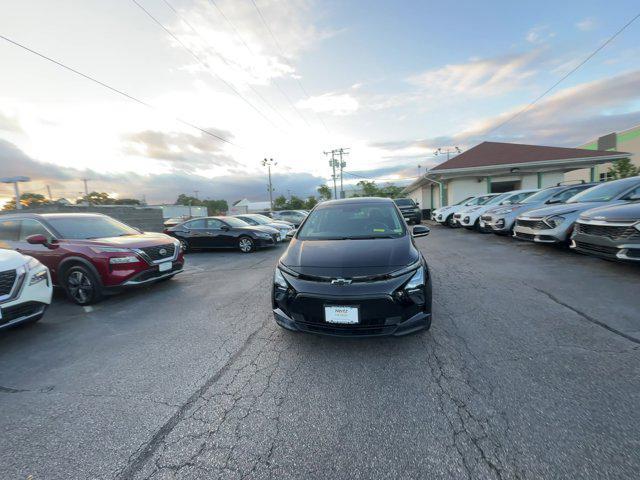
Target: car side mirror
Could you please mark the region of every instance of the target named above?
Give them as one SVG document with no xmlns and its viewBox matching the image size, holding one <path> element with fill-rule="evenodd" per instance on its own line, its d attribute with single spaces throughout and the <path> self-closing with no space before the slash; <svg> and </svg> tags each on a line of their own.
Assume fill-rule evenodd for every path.
<svg viewBox="0 0 640 480">
<path fill-rule="evenodd" d="M 412 235 L 414 238 L 427 236 L 430 232 L 430 228 L 424 225 L 417 225 L 415 226 L 414 226 L 412 231 Z"/>
<path fill-rule="evenodd" d="M 286 235 L 285 234 L 285 238 L 290 239 L 292 239 L 295 235 L 297 233 L 297 229 L 293 229 L 289 231 L 288 231 Z"/>
<path fill-rule="evenodd" d="M 31 235 L 26 238 L 27 243 L 34 245 L 42 245 L 48 248 L 51 248 L 51 245 L 46 236 L 41 234 L 33 234 L 35 235 Z"/>
</svg>

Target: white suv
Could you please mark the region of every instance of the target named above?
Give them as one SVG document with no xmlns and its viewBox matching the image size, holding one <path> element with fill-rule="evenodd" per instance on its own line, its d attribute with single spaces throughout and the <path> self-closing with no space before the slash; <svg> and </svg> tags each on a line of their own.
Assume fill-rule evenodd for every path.
<svg viewBox="0 0 640 480">
<path fill-rule="evenodd" d="M 454 219 L 463 227 L 470 229 L 475 229 L 480 228 L 479 223 L 481 215 L 487 211 L 498 206 L 509 205 L 519 202 L 538 191 L 537 189 L 531 189 L 529 190 L 516 190 L 500 194 L 496 196 L 484 204 L 468 208 L 459 212 L 454 215 Z"/>
<path fill-rule="evenodd" d="M 0 249 L 0 329 L 20 324 L 36 322 L 41 319 L 52 298 L 52 283 L 48 268 L 32 257 L 23 255 L 15 251 Z"/>
</svg>

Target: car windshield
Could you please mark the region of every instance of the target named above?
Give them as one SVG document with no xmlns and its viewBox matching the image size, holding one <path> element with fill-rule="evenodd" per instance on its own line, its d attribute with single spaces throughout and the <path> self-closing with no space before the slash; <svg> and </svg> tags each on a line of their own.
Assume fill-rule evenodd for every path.
<svg viewBox="0 0 640 480">
<path fill-rule="evenodd" d="M 272 223 L 272 220 L 265 216 L 257 214 L 253 214 L 255 215 L 250 215 L 242 217 L 241 218 L 241 219 L 246 221 L 245 219 L 250 220 L 248 221 L 252 220 L 258 224 L 263 225 L 267 224 Z"/>
<path fill-rule="evenodd" d="M 65 216 L 63 217 L 51 217 L 47 218 L 47 222 L 65 239 L 94 239 L 133 235 L 139 234 L 140 232 L 112 218 L 105 216 Z"/>
<path fill-rule="evenodd" d="M 500 194 L 502 195 L 498 195 L 491 197 L 490 197 L 485 201 L 481 203 L 478 204 L 480 205 L 493 205 L 501 203 L 504 200 L 510 195 L 506 194 Z"/>
<path fill-rule="evenodd" d="M 467 197 L 460 201 L 454 204 L 455 205 L 463 205 L 467 202 L 473 199 L 475 197 L 469 196 L 471 197 Z"/>
<path fill-rule="evenodd" d="M 397 199 L 393 201 L 399 206 L 413 206 L 414 204 L 412 200 L 410 199 Z"/>
<path fill-rule="evenodd" d="M 524 204 L 533 203 L 540 203 L 545 201 L 561 190 L 561 188 L 549 188 L 547 189 L 541 190 L 527 197 L 518 203 Z"/>
<path fill-rule="evenodd" d="M 245 221 L 235 217 L 216 217 L 220 220 L 232 227 L 245 227 L 249 225 L 249 223 L 245 222 Z"/>
<path fill-rule="evenodd" d="M 581 192 L 570 198 L 566 203 L 591 202 L 607 202 L 614 199 L 634 185 L 630 182 L 623 181 L 621 182 L 615 181 L 613 182 L 601 184 Z"/>
<path fill-rule="evenodd" d="M 299 231 L 298 238 L 302 240 L 323 240 L 383 238 L 396 238 L 405 234 L 404 222 L 397 210 L 392 204 L 376 202 L 363 204 L 339 204 L 318 208 L 311 213 Z"/>
</svg>

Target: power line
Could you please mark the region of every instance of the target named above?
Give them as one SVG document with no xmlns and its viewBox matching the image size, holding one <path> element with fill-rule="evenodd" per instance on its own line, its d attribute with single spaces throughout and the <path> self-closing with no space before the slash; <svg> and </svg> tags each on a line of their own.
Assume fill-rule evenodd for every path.
<svg viewBox="0 0 640 480">
<path fill-rule="evenodd" d="M 255 0 L 251 0 L 263 24 L 270 35 L 281 56 L 286 59 L 286 57 L 277 39 L 262 13 Z M 309 101 L 310 97 L 299 78 L 294 77 L 298 85 L 305 96 Z M 330 133 L 324 121 L 320 115 L 316 111 L 316 116 L 320 121 L 327 132 Z"/>
<path fill-rule="evenodd" d="M 257 56 L 253 50 L 244 39 L 235 25 L 224 13 L 214 0 L 208 0 L 215 8 L 220 14 L 223 18 L 231 27 L 235 35 L 240 41 L 250 54 L 255 57 Z M 273 80 L 275 85 L 294 111 L 299 115 L 301 119 L 305 122 L 308 127 L 312 127 L 311 126 L 308 121 L 295 105 L 289 96 L 285 91 L 280 85 L 278 81 L 274 78 Z"/>
<path fill-rule="evenodd" d="M 274 123 L 262 112 L 236 89 L 229 83 L 221 77 L 214 71 L 210 68 L 208 64 L 204 61 L 173 33 L 158 20 L 136 0 L 130 0 L 138 7 L 155 23 L 166 33 L 183 47 L 194 59 L 208 70 L 220 81 L 224 84 L 255 111 L 276 129 L 282 131 L 278 126 Z"/>
<path fill-rule="evenodd" d="M 109 85 L 87 74 L 81 72 L 58 61 L 26 46 L 5 36 L 0 35 L 0 38 L 16 46 L 36 55 L 73 73 L 112 91 L 150 109 L 161 111 L 160 109 L 125 92 Z M 223 137 L 216 134 L 185 120 L 172 116 L 176 121 L 199 131 L 205 134 L 220 140 L 231 145 L 237 146 L 232 142 Z"/>
<path fill-rule="evenodd" d="M 228 62 L 226 58 L 212 45 L 208 41 L 187 19 L 182 16 L 172 4 L 167 0 L 162 1 L 174 12 L 176 16 L 196 34 L 216 55 L 223 63 L 231 68 L 235 67 L 232 64 Z M 286 123 L 291 126 L 289 121 L 258 91 L 248 82 L 245 82 L 247 86 L 251 89 L 254 94 Z M 235 68 L 240 69 L 236 66 Z"/>
<path fill-rule="evenodd" d="M 575 67 L 563 76 L 544 92 L 522 109 L 506 120 L 485 133 L 486 136 L 492 133 L 521 115 L 527 111 L 532 107 L 540 100 L 553 90 L 557 86 L 586 63 L 610 43 L 635 21 L 640 17 L 640 13 L 635 16 L 602 44 Z"/>
</svg>

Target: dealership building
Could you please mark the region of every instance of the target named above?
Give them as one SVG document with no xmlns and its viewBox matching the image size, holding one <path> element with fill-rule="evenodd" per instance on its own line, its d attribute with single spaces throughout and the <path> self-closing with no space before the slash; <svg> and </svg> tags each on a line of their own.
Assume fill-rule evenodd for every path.
<svg viewBox="0 0 640 480">
<path fill-rule="evenodd" d="M 632 153 L 611 148 L 611 139 L 604 149 L 598 149 L 599 141 L 592 142 L 583 148 L 569 148 L 494 142 L 484 142 L 462 153 L 431 169 L 403 190 L 403 195 L 414 199 L 422 209 L 433 209 L 456 203 L 470 196 L 492 193 L 499 193 L 520 189 L 531 189 L 549 187 L 568 180 L 600 180 L 599 172 L 607 170 L 612 161 L 630 157 Z M 634 141 L 640 141 L 636 136 Z"/>
</svg>

